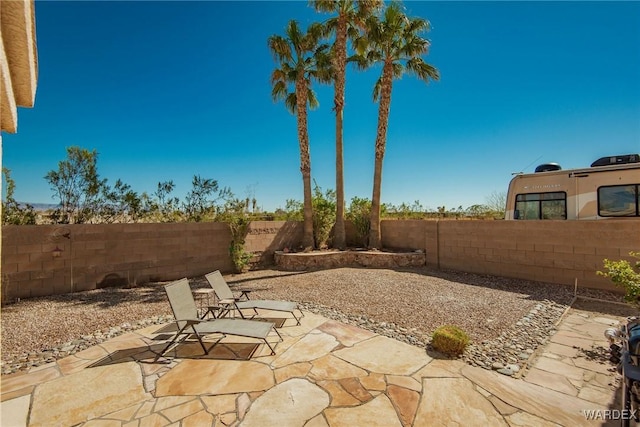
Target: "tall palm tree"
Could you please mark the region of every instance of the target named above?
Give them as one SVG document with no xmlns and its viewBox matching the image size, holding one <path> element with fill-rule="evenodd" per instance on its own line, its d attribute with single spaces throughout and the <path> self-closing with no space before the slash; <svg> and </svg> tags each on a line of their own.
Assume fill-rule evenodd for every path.
<svg viewBox="0 0 640 427">
<path fill-rule="evenodd" d="M 357 58 L 358 65 L 362 68 L 378 63 L 382 65 L 382 74 L 374 86 L 373 97 L 374 101 L 379 101 L 379 107 L 375 151 L 374 175 L 370 225 L 369 248 L 381 248 L 380 217 L 382 169 L 386 145 L 386 139 L 393 81 L 400 78 L 406 73 L 414 75 L 421 80 L 427 83 L 431 80 L 439 80 L 439 73 L 437 69 L 423 60 L 422 55 L 427 53 L 430 43 L 427 39 L 422 38 L 420 34 L 430 29 L 429 21 L 419 18 L 406 17 L 399 3 L 393 2 L 386 9 L 382 17 L 372 16 L 367 20 L 366 42 L 367 49 L 365 54 Z"/>
<path fill-rule="evenodd" d="M 306 251 L 314 248 L 312 199 L 311 182 L 311 168 L 307 116 L 307 106 L 313 110 L 319 105 L 315 94 L 311 88 L 313 79 L 323 82 L 329 82 L 331 74 L 329 63 L 328 45 L 320 43 L 324 30 L 321 24 L 311 24 L 306 32 L 302 31 L 295 20 L 290 20 L 285 30 L 285 36 L 275 35 L 269 36 L 268 45 L 278 65 L 271 75 L 272 91 L 272 96 L 275 101 L 283 100 L 287 109 L 293 114 L 297 114 L 297 123 L 300 154 L 300 168 L 303 180 L 303 201 L 304 229 L 302 243 Z M 288 90 L 293 86 L 293 91 Z"/>
<path fill-rule="evenodd" d="M 332 63 L 334 71 L 334 109 L 336 117 L 336 220 L 334 228 L 334 239 L 333 246 L 342 250 L 346 248 L 346 241 L 344 217 L 345 202 L 344 189 L 343 133 L 343 115 L 345 92 L 347 53 L 347 39 L 355 40 L 360 35 L 357 27 L 362 27 L 367 19 L 374 10 L 381 8 L 383 4 L 383 0 L 312 0 L 311 2 L 317 12 L 336 13 L 338 15 L 328 20 L 325 24 L 327 30 L 335 35 L 335 41 L 333 47 Z"/>
</svg>

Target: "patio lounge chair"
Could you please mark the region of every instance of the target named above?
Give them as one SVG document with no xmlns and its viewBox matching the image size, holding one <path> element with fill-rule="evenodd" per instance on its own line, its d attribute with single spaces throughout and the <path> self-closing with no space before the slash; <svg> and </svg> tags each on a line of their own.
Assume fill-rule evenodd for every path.
<svg viewBox="0 0 640 427">
<path fill-rule="evenodd" d="M 252 300 L 248 297 L 251 290 L 241 290 L 240 297 L 235 297 L 232 291 L 218 269 L 206 275 L 206 279 L 214 290 L 219 301 L 218 302 L 222 309 L 220 314 L 221 318 L 237 309 L 240 316 L 244 319 L 243 309 L 253 309 L 254 313 L 253 318 L 258 315 L 257 309 L 286 312 L 290 313 L 292 317 L 296 320 L 296 324 L 300 326 L 300 320 L 304 315 L 295 302 L 274 300 Z M 299 312 L 300 316 L 296 316 L 295 311 Z"/>
<path fill-rule="evenodd" d="M 262 340 L 271 351 L 271 355 L 275 355 L 275 348 L 266 339 L 272 330 L 277 334 L 280 342 L 282 338 L 272 322 L 257 321 L 238 319 L 221 318 L 206 320 L 198 318 L 197 308 L 187 278 L 168 284 L 165 288 L 175 320 L 177 331 L 174 337 L 156 357 L 155 362 L 177 341 L 180 336 L 185 336 L 177 342 L 182 344 L 190 335 L 195 335 L 206 355 L 221 340 L 227 335 L 231 335 Z M 203 342 L 201 337 L 213 334 L 222 335 L 207 349 Z"/>
</svg>

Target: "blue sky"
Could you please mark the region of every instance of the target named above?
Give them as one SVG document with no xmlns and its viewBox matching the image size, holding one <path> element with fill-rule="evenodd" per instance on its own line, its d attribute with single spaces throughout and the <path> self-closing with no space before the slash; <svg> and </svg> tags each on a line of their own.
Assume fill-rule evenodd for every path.
<svg viewBox="0 0 640 427">
<path fill-rule="evenodd" d="M 316 13 L 304 2 L 40 2 L 36 3 L 39 80 L 34 109 L 20 109 L 18 134 L 3 134 L 3 165 L 11 169 L 16 185 L 16 200 L 53 204 L 52 192 L 43 177 L 66 156 L 65 147 L 75 145 L 99 151 L 98 172 L 112 184 L 120 178 L 140 193 L 154 191 L 158 182 L 173 179 L 181 199 L 189 191 L 193 174 L 215 179 L 241 197 L 254 196 L 265 211 L 283 207 L 287 199 L 303 200 L 295 117 L 271 99 L 269 76 L 275 65 L 266 44 L 268 36 L 282 33 L 290 18 L 304 25 L 329 17 Z M 564 168 L 585 167 L 600 156 L 640 153 L 640 2 L 404 2 L 408 14 L 430 20 L 432 49 L 425 59 L 441 71 L 441 80 L 427 85 L 408 75 L 394 85 L 383 175 L 382 202 L 397 204 L 418 200 L 427 208 L 467 206 L 483 203 L 492 192 L 505 192 L 513 171 L 531 172 L 538 163 L 559 162 Z M 345 187 L 347 203 L 354 196 L 371 198 L 377 107 L 372 101 L 372 87 L 381 70 L 376 68 L 363 72 L 350 69 L 347 78 L 344 137 L 345 145 Z M 317 86 L 320 108 L 309 113 L 312 176 L 323 189 L 335 188 L 335 130 L 331 86 Z"/>
</svg>

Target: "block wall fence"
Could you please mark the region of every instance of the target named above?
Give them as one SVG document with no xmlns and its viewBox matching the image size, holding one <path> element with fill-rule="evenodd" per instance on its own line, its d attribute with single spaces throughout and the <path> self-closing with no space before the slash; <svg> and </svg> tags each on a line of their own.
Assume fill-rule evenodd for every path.
<svg viewBox="0 0 640 427">
<path fill-rule="evenodd" d="M 201 223 L 65 225 L 2 226 L 2 301 L 10 301 L 14 299 L 65 293 L 93 289 L 116 284 L 132 284 L 153 281 L 165 281 L 202 275 L 217 269 L 228 273 L 234 269 L 228 250 L 232 238 L 226 223 Z M 271 264 L 273 258 L 273 252 L 286 246 L 296 246 L 302 237 L 302 223 L 275 221 L 253 221 L 250 226 L 245 245 L 245 249 L 255 254 L 252 263 L 256 266 Z M 62 250 L 59 257 L 52 256 L 56 247 Z"/>
<path fill-rule="evenodd" d="M 115 284 L 128 284 L 171 280 L 202 275 L 216 269 L 228 273 L 234 269 L 228 251 L 231 236 L 225 223 L 171 223 L 167 224 L 133 224 L 6 226 L 2 227 L 2 301 L 10 301 L 16 299 L 94 289 Z M 630 220 L 572 221 L 528 221 L 384 220 L 382 224 L 382 242 L 386 249 L 425 250 L 429 267 L 547 282 L 573 286 L 576 278 L 579 286 L 617 291 L 608 280 L 595 274 L 603 268 L 602 259 L 630 259 L 629 251 L 640 251 L 640 221 Z M 254 221 L 250 227 L 244 248 L 254 254 L 253 268 L 272 265 L 274 252 L 285 247 L 298 247 L 302 237 L 302 223 L 279 221 Z M 356 246 L 353 228 L 347 225 L 347 241 Z M 62 249 L 58 258 L 53 256 L 56 248 Z"/>
<path fill-rule="evenodd" d="M 577 278 L 578 286 L 621 292 L 619 288 L 614 287 L 609 279 L 597 275 L 596 271 L 603 270 L 603 258 L 635 260 L 628 255 L 630 251 L 640 252 L 640 221 L 634 220 L 610 220 L 577 221 L 478 221 L 474 220 L 410 221 L 383 221 L 381 225 L 383 246 L 391 248 L 425 248 L 428 265 L 441 269 L 448 269 L 473 273 L 518 278 L 573 286 Z"/>
</svg>

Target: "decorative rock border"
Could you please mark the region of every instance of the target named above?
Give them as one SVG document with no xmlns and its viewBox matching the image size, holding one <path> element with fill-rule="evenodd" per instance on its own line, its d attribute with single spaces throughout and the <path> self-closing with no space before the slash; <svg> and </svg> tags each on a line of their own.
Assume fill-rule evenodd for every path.
<svg viewBox="0 0 640 427">
<path fill-rule="evenodd" d="M 413 252 L 356 251 L 320 251 L 293 253 L 286 253 L 282 251 L 276 251 L 274 255 L 275 264 L 279 268 L 290 271 L 299 271 L 345 267 L 395 268 L 402 267 L 420 267 L 426 265 L 426 254 L 420 250 Z"/>
<path fill-rule="evenodd" d="M 543 300 L 538 303 L 518 322 L 495 339 L 470 344 L 464 353 L 458 359 L 470 365 L 496 371 L 504 375 L 519 377 L 519 372 L 526 368 L 528 360 L 538 348 L 545 345 L 551 335 L 556 332 L 556 325 L 569 305 L 561 304 L 548 300 Z M 355 316 L 342 313 L 335 309 L 315 304 L 303 303 L 299 304 L 303 309 L 346 324 L 352 324 L 375 333 L 422 348 L 431 349 L 430 344 L 431 336 L 415 329 L 407 329 L 391 323 L 377 321 L 366 316 Z"/>
<path fill-rule="evenodd" d="M 511 328 L 496 339 L 470 345 L 460 359 L 470 365 L 496 371 L 509 376 L 517 376 L 518 372 L 526 367 L 527 361 L 538 347 L 547 343 L 548 338 L 556 331 L 556 323 L 561 317 L 567 306 L 546 300 L 539 303 Z M 53 348 L 33 353 L 26 353 L 9 361 L 2 361 L 1 368 L 2 375 L 14 373 L 45 364 L 67 356 L 125 333 L 152 325 L 166 323 L 173 320 L 173 316 L 157 316 L 133 323 L 125 323 L 104 331 L 99 331 Z M 404 328 L 390 322 L 380 322 L 363 315 L 345 314 L 333 308 L 317 304 L 301 302 L 299 308 L 347 324 L 351 324 L 378 334 L 421 348 L 429 348 L 431 339 L 430 335 L 417 330 Z"/>
<path fill-rule="evenodd" d="M 51 348 L 44 349 L 38 352 L 30 352 L 14 357 L 10 360 L 0 362 L 0 370 L 2 375 L 12 374 L 20 371 L 24 371 L 58 360 L 114 338 L 128 332 L 134 331 L 148 326 L 165 324 L 174 320 L 173 316 L 163 316 L 161 315 L 131 323 L 127 322 L 121 324 L 102 331 L 97 331 L 92 334 L 86 335 L 72 341 L 67 342 Z"/>
</svg>

